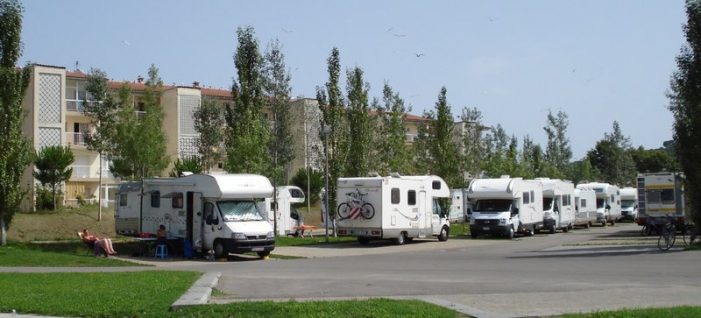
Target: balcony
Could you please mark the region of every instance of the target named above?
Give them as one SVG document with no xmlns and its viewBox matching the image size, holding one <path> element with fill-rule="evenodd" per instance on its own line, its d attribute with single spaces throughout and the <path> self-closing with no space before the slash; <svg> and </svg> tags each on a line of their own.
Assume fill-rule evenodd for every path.
<svg viewBox="0 0 701 318">
<path fill-rule="evenodd" d="M 69 112 L 73 112 L 82 113 L 83 111 L 83 101 L 79 100 L 67 100 L 66 103 L 66 110 Z"/>
<path fill-rule="evenodd" d="M 100 176 L 100 172 L 99 165 L 72 165 L 71 167 L 73 168 L 72 175 L 70 181 L 77 181 L 91 179 L 95 179 L 95 182 Z M 114 179 L 114 177 L 109 171 L 109 164 L 103 164 L 102 175 L 104 179 Z"/>
<path fill-rule="evenodd" d="M 66 135 L 66 140 L 68 144 L 69 145 L 81 147 L 86 147 L 85 138 L 84 134 L 81 132 L 67 132 Z"/>
</svg>

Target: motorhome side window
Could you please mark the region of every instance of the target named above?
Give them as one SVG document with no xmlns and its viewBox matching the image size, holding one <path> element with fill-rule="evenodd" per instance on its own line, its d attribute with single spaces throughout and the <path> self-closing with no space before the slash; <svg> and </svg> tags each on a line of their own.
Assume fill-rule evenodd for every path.
<svg viewBox="0 0 701 318">
<path fill-rule="evenodd" d="M 206 202 L 204 208 L 204 217 L 205 221 L 207 224 L 211 224 L 213 219 L 214 219 L 214 205 L 210 202 Z"/>
<path fill-rule="evenodd" d="M 530 202 L 530 196 L 529 192 L 523 192 L 523 203 L 525 204 L 529 204 Z"/>
<path fill-rule="evenodd" d="M 581 199 L 580 203 L 580 207 L 585 208 L 586 208 L 587 205 L 586 200 L 587 199 Z"/>
<path fill-rule="evenodd" d="M 121 193 L 119 199 L 119 205 L 122 206 L 127 206 L 127 194 L 125 193 Z"/>
<path fill-rule="evenodd" d="M 665 204 L 674 204 L 674 191 L 671 189 L 664 189 L 662 190 L 650 190 L 646 191 L 646 198 L 648 203 Z"/>
<path fill-rule="evenodd" d="M 440 190 L 441 188 L 441 182 L 439 181 L 433 181 L 432 184 L 432 189 L 436 190 Z"/>
<path fill-rule="evenodd" d="M 293 189 L 289 189 L 290 194 L 292 198 L 302 198 L 304 197 L 304 193 L 298 189 L 292 188 Z"/>
<path fill-rule="evenodd" d="M 530 192 L 530 195 L 531 201 L 535 201 L 534 192 L 532 189 Z"/>
<path fill-rule="evenodd" d="M 398 188 L 392 188 L 391 191 L 391 204 L 399 204 L 400 202 L 400 189 Z"/>
<path fill-rule="evenodd" d="M 160 207 L 160 191 L 152 191 L 151 194 L 151 207 Z"/>
<path fill-rule="evenodd" d="M 408 205 L 412 206 L 415 205 L 416 205 L 416 191 L 414 190 L 409 190 L 407 194 Z"/>
<path fill-rule="evenodd" d="M 173 195 L 172 200 L 172 208 L 183 208 L 183 193 L 177 193 Z"/>
</svg>

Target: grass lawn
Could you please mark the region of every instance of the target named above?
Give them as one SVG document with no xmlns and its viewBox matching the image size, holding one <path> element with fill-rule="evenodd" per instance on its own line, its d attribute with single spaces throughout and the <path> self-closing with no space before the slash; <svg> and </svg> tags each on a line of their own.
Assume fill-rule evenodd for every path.
<svg viewBox="0 0 701 318">
<path fill-rule="evenodd" d="M 275 246 L 295 246 L 314 245 L 325 244 L 325 236 L 321 235 L 321 236 L 318 235 L 312 238 L 308 236 L 304 237 L 284 237 L 280 236 L 275 239 Z M 354 237 L 333 237 L 333 235 L 329 235 L 329 244 L 347 243 L 352 242 L 357 242 L 357 239 Z"/>
<path fill-rule="evenodd" d="M 640 318 L 656 318 L 663 317 L 690 318 L 701 317 L 701 307 L 683 306 L 678 307 L 660 308 L 638 309 L 629 309 L 614 311 L 605 311 L 583 314 L 571 314 L 560 316 L 564 318 Z"/>
<path fill-rule="evenodd" d="M 21 266 L 26 267 L 74 267 L 97 266 L 135 266 L 136 264 L 111 258 L 99 257 L 95 257 L 90 249 L 89 251 L 82 242 L 77 241 L 73 242 L 62 242 L 47 244 L 12 243 L 5 246 L 0 246 L 0 266 L 11 267 Z"/>
</svg>

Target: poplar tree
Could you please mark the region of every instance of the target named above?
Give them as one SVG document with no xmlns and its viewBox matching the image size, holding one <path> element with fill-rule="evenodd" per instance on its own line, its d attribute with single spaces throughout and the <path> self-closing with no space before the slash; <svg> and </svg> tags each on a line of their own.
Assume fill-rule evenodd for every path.
<svg viewBox="0 0 701 318">
<path fill-rule="evenodd" d="M 701 106 L 701 3 L 698 1 L 686 0 L 687 23 L 683 28 L 687 43 L 683 45 L 678 56 L 676 57 L 677 69 L 671 77 L 669 96 L 670 102 L 669 109 L 674 117 L 673 135 L 676 155 L 686 178 L 686 192 L 692 194 L 688 196 L 691 207 L 693 221 L 698 227 L 701 223 L 701 166 L 697 163 L 701 155 Z"/>
<path fill-rule="evenodd" d="M 572 157 L 572 153 L 569 141 L 566 135 L 567 128 L 569 123 L 567 114 L 560 110 L 555 116 L 549 109 L 547 119 L 547 124 L 543 128 L 547 136 L 547 144 L 545 154 L 545 159 L 552 168 L 554 168 L 554 174 L 549 177 L 558 178 L 564 178 L 568 173 L 569 163 Z"/>
<path fill-rule="evenodd" d="M 482 113 L 475 107 L 472 108 L 464 107 L 460 118 L 465 128 L 464 129 L 462 137 L 463 156 L 462 160 L 463 166 L 463 170 L 467 172 L 473 177 L 477 177 L 481 171 L 481 164 L 485 150 L 484 138 L 482 136 L 482 132 L 485 128 L 482 124 Z"/>
<path fill-rule="evenodd" d="M 346 170 L 345 175 L 352 177 L 363 177 L 368 175 L 369 169 L 369 163 L 368 156 L 370 153 L 370 144 L 372 133 L 370 124 L 368 96 L 369 84 L 363 80 L 363 72 L 361 68 L 355 67 L 354 69 L 347 72 L 347 95 L 348 105 L 346 113 L 349 131 L 348 142 L 348 152 L 345 165 Z"/>
<path fill-rule="evenodd" d="M 21 54 L 20 38 L 23 8 L 17 0 L 0 0 L 0 144 L 3 148 L 0 152 L 0 245 L 7 245 L 7 231 L 14 215 L 28 189 L 24 190 L 21 187 L 22 176 L 26 167 L 31 163 L 31 156 L 32 152 L 29 141 L 22 134 L 22 124 L 24 116 L 22 102 L 30 77 L 30 67 L 17 68 L 16 63 Z"/>
<path fill-rule="evenodd" d="M 329 200 L 329 216 L 335 215 L 336 199 L 336 181 L 342 174 L 345 170 L 347 140 L 348 136 L 346 117 L 345 116 L 346 110 L 339 83 L 340 75 L 340 54 L 338 49 L 334 47 L 331 52 L 327 60 L 328 79 L 324 87 L 316 87 L 317 99 L 322 114 L 321 123 L 320 136 L 326 151 L 326 158 L 328 165 L 329 174 L 328 189 L 325 190 Z"/>
<path fill-rule="evenodd" d="M 284 56 L 280 42 L 276 39 L 269 44 L 264 59 L 263 77 L 265 94 L 271 110 L 273 124 L 269 147 L 270 156 L 272 159 L 273 173 L 274 173 L 273 179 L 276 184 L 287 183 L 290 176 L 282 174 L 288 170 L 287 168 L 294 158 L 294 141 L 291 133 L 290 98 L 291 92 L 290 79 L 290 73 L 286 70 Z"/>
<path fill-rule="evenodd" d="M 435 105 L 435 109 L 424 114 L 429 120 L 427 124 L 427 132 L 425 141 L 429 156 L 429 166 L 430 173 L 441 177 L 447 182 L 449 186 L 459 188 L 464 186 L 464 179 L 461 174 L 460 163 L 460 156 L 457 144 L 453 138 L 454 122 L 450 106 L 447 101 L 447 89 L 443 86 L 439 93 L 437 101 Z"/>
<path fill-rule="evenodd" d="M 252 173 L 270 176 L 268 150 L 267 146 L 269 141 L 270 131 L 268 123 L 262 114 L 264 104 L 263 79 L 261 75 L 262 67 L 262 59 L 253 27 L 237 28 L 238 45 L 234 57 L 234 63 L 237 70 L 237 77 L 232 86 L 232 93 L 234 105 L 226 107 L 225 117 L 227 126 L 226 138 L 227 154 L 226 170 L 233 173 Z"/>
<path fill-rule="evenodd" d="M 374 169 L 382 176 L 388 175 L 392 172 L 396 172 L 402 174 L 411 174 L 413 171 L 411 154 L 406 142 L 406 128 L 404 124 L 404 118 L 408 110 L 399 94 L 394 92 L 390 85 L 386 82 L 383 88 L 382 106 L 377 100 L 373 105 L 377 115 L 376 126 L 377 133 L 373 135 L 372 149 L 373 147 L 372 156 L 375 160 Z"/>
<path fill-rule="evenodd" d="M 224 125 L 224 117 L 221 108 L 211 99 L 205 98 L 198 109 L 193 112 L 194 126 L 199 135 L 197 145 L 199 156 L 201 170 L 208 173 L 214 165 L 222 158 L 221 145 L 224 139 L 224 134 L 222 128 Z"/>
</svg>

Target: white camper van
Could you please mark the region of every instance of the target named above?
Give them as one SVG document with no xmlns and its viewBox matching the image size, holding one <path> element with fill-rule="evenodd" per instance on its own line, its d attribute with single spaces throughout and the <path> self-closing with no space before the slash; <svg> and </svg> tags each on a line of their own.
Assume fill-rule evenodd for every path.
<svg viewBox="0 0 701 318">
<path fill-rule="evenodd" d="M 491 234 L 504 235 L 512 239 L 516 232 L 524 232 L 529 235 L 533 235 L 536 228 L 541 227 L 543 222 L 543 190 L 541 182 L 530 180 L 524 180 L 520 178 L 511 178 L 506 175 L 501 178 L 493 179 L 474 179 L 470 184 L 468 191 L 472 205 L 470 224 L 471 237 L 475 238 L 482 234 Z"/>
<path fill-rule="evenodd" d="M 606 183 L 585 183 L 577 185 L 577 188 L 593 190 L 596 194 L 597 222 L 600 222 L 602 226 L 606 226 L 607 222 L 614 226 L 616 221 L 620 219 L 621 215 L 620 195 L 620 191 L 617 186 Z"/>
<path fill-rule="evenodd" d="M 298 235 L 299 231 L 297 227 L 303 224 L 302 216 L 293 204 L 304 203 L 305 201 L 305 196 L 303 190 L 296 186 L 279 186 L 277 189 L 277 197 L 275 202 L 271 199 L 265 199 L 269 202 L 267 211 L 265 212 L 267 220 L 275 227 L 275 220 L 273 219 L 274 211 L 276 211 L 277 223 L 277 234 L 282 236 L 289 235 Z"/>
<path fill-rule="evenodd" d="M 122 185 L 118 194 L 119 202 L 115 212 L 116 233 L 124 234 L 155 233 L 161 224 L 165 225 L 169 236 L 180 238 L 191 243 L 198 252 L 213 250 L 217 258 L 232 253 L 257 252 L 259 256 L 266 257 L 274 248 L 274 235 L 272 226 L 260 214 L 265 208 L 265 198 L 272 198 L 273 188 L 269 180 L 264 176 L 245 174 L 213 174 L 211 175 L 193 175 L 177 178 L 168 178 L 146 179 L 142 182 L 134 182 Z"/>
<path fill-rule="evenodd" d="M 540 178 L 534 179 L 543 185 L 543 211 L 544 213 L 543 228 L 548 230 L 554 234 L 558 228 L 564 232 L 568 232 L 574 225 L 575 219 L 575 210 L 572 200 L 574 196 L 574 186 L 572 182 L 558 179 Z"/>
<path fill-rule="evenodd" d="M 390 176 L 388 177 L 338 178 L 337 203 L 336 213 L 338 234 L 342 236 L 355 236 L 361 244 L 367 244 L 372 239 L 393 239 L 396 244 L 400 245 L 411 239 L 437 236 L 440 241 L 447 241 L 449 232 L 449 224 L 446 213 L 439 203 L 439 198 L 450 198 L 450 191 L 445 181 L 438 176 Z"/>
<path fill-rule="evenodd" d="M 651 224 L 666 223 L 668 218 L 674 218 L 678 223 L 683 224 L 685 217 L 686 209 L 683 184 L 684 180 L 683 174 L 674 172 L 664 172 L 662 173 L 651 173 L 639 175 L 637 179 L 638 187 L 638 197 L 639 211 L 637 223 L 642 226 Z"/>
<path fill-rule="evenodd" d="M 466 189 L 455 189 L 451 190 L 451 204 L 449 209 L 448 218 L 451 223 L 459 223 L 466 222 L 467 218 L 467 211 L 469 204 L 466 193 Z"/>
<path fill-rule="evenodd" d="M 621 205 L 621 209 L 622 219 L 627 219 L 635 221 L 638 216 L 638 197 L 637 188 L 627 187 L 620 189 Z"/>
<path fill-rule="evenodd" d="M 593 190 L 576 188 L 575 191 L 575 225 L 579 226 L 583 226 L 588 229 L 597 219 L 596 198 L 596 194 Z"/>
</svg>

